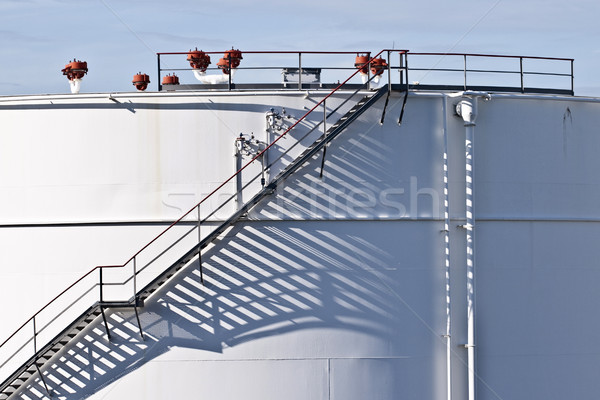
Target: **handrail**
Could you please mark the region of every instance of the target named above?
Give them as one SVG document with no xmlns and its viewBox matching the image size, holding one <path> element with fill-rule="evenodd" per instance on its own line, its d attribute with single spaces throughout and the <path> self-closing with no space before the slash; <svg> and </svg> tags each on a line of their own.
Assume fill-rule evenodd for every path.
<svg viewBox="0 0 600 400">
<path fill-rule="evenodd" d="M 491 54 L 475 53 L 453 53 L 431 52 L 410 52 L 410 55 L 426 55 L 449 56 L 462 56 L 477 57 L 500 58 L 513 58 L 520 59 L 518 58 L 531 59 L 552 60 L 565 61 L 574 61 L 573 58 L 541 57 L 543 56 L 528 56 L 506 55 Z"/>
<path fill-rule="evenodd" d="M 302 55 L 355 55 L 364 54 L 370 57 L 372 51 L 319 51 L 303 50 L 301 51 L 243 51 L 243 55 L 297 55 L 296 65 L 300 71 L 304 69 L 313 68 L 303 66 Z M 159 91 L 163 90 L 162 80 L 162 71 L 190 71 L 190 67 L 182 68 L 175 68 L 173 67 L 161 68 L 161 56 L 185 55 L 190 53 L 188 52 L 162 52 L 156 53 L 157 57 L 157 69 L 158 73 L 157 82 L 157 86 Z M 259 70 L 280 69 L 289 67 L 290 66 L 267 67 L 263 66 L 249 67 L 242 65 L 236 68 L 238 70 Z M 348 67 L 320 67 L 320 69 L 327 70 L 355 70 L 354 64 L 349 64 Z M 385 49 L 377 53 L 380 55 L 387 51 L 388 52 L 393 51 L 402 54 L 408 53 L 408 50 L 393 49 L 395 50 Z M 221 82 L 228 86 L 228 90 L 232 90 L 233 85 L 231 73 L 229 76 L 229 82 Z M 204 54 L 211 55 L 222 55 L 223 51 L 203 51 Z M 194 85 L 182 83 L 178 85 L 180 89 L 193 88 Z M 293 85 L 288 86 L 302 88 L 302 77 L 300 74 L 298 83 Z M 217 67 L 212 67 L 207 70 L 217 70 Z"/>
<path fill-rule="evenodd" d="M 120 269 L 124 268 L 133 261 L 134 265 L 134 269 L 133 273 L 123 284 L 130 281 L 133 277 L 134 291 L 136 287 L 136 276 L 142 271 L 136 271 L 135 263 L 138 256 L 150 246 L 162 237 L 176 225 L 198 208 L 222 188 L 243 172 L 248 166 L 261 157 L 280 140 L 284 137 L 317 108 L 323 105 L 326 101 L 330 97 L 350 81 L 361 70 L 357 68 L 347 79 L 340 83 L 294 123 L 285 130 L 282 134 L 277 137 L 267 146 L 256 154 L 232 175 L 220 184 L 213 190 L 174 222 L 142 247 L 124 263 L 120 265 L 112 265 L 96 266 L 82 276 L 70 285 L 37 311 L 33 316 L 28 319 L 12 334 L 0 344 L 0 350 L 12 339 L 33 321 L 35 323 L 36 318 L 43 312 L 78 285 L 85 279 L 91 276 L 95 271 L 99 270 L 101 275 L 104 268 L 109 268 Z M 18 349 L 16 353 L 11 354 L 2 365 L 4 365 L 24 349 L 27 344 L 34 340 L 35 345 L 36 336 L 41 332 L 34 329 L 34 335 L 22 346 Z M 102 289 L 104 285 L 100 276 L 100 281 L 95 283 L 81 296 L 76 299 L 77 301 L 87 294 L 96 286 L 100 285 L 100 302 L 103 298 Z M 72 303 L 66 308 L 51 317 L 49 322 L 42 329 L 46 328 L 64 314 L 68 308 L 76 303 Z M 382 54 L 386 50 L 382 50 L 374 56 L 369 59 L 368 63 Z M 406 54 L 406 51 L 400 49 L 400 54 Z M 353 54 L 357 52 L 345 52 L 345 54 Z M 37 344 L 33 349 L 37 352 Z M 134 303 L 136 294 L 134 293 Z"/>
<path fill-rule="evenodd" d="M 263 169 L 267 170 L 270 169 L 273 165 L 284 157 L 285 155 L 299 144 L 311 133 L 320 126 L 323 121 L 321 122 L 310 129 L 284 152 L 275 159 L 270 161 L 270 163 Z M 224 201 L 201 220 L 202 223 L 206 222 L 221 209 L 230 201 L 234 199 L 237 193 L 233 193 L 229 198 Z M 333 110 L 328 114 L 326 118 L 330 117 L 336 112 L 345 104 L 355 95 L 362 89 L 360 88 L 354 91 L 348 98 L 341 103 Z M 241 190 L 245 190 L 248 186 L 255 182 L 262 176 L 262 172 L 259 172 L 245 184 L 241 188 Z M 368 83 L 374 78 L 371 78 Z"/>
<path fill-rule="evenodd" d="M 106 268 L 121 268 L 125 265 L 115 265 L 97 266 L 92 269 L 86 273 L 57 295 L 39 310 L 23 324 L 10 336 L 6 340 L 0 344 L 0 348 L 6 344 L 16 333 L 22 329 L 37 316 L 42 312 L 49 306 L 58 299 L 80 282 L 84 279 L 89 276 L 94 272 L 99 269 Z"/>
<path fill-rule="evenodd" d="M 400 65 L 392 65 L 390 60 L 388 71 L 388 81 L 391 81 L 391 69 L 404 71 L 408 81 L 409 72 L 425 72 L 425 76 L 430 72 L 463 73 L 463 81 L 460 86 L 464 91 L 469 87 L 481 87 L 468 82 L 475 74 L 520 75 L 520 82 L 514 82 L 496 87 L 490 86 L 484 86 L 490 89 L 538 93 L 549 93 L 574 95 L 574 58 L 560 57 L 526 56 L 481 53 L 429 52 L 411 52 L 407 50 L 385 49 L 379 53 L 388 52 L 388 59 L 391 52 L 398 52 L 405 55 L 400 61 Z M 436 68 L 442 59 L 430 67 L 418 68 L 407 67 L 409 55 L 412 61 L 417 57 L 424 56 L 440 56 L 446 62 L 445 57 L 462 58 L 464 64 L 463 68 Z M 297 54 L 296 65 L 299 71 L 303 70 L 302 54 L 327 55 L 372 54 L 369 52 L 359 51 L 245 51 L 242 54 L 255 55 L 261 54 L 268 55 L 288 55 Z M 469 69 L 466 61 L 474 58 L 485 59 L 511 59 L 516 60 L 520 63 L 514 70 L 484 69 Z M 563 72 L 548 72 L 523 69 L 523 61 L 550 61 L 554 63 L 569 63 L 571 68 L 565 67 Z M 453 90 L 459 87 L 437 83 L 429 83 L 433 79 L 419 76 L 415 82 L 416 86 L 408 86 L 416 89 L 437 90 Z M 163 90 L 160 74 L 164 71 L 189 71 L 189 68 L 167 68 L 161 69 L 161 56 L 184 55 L 189 52 L 165 52 L 157 53 L 158 61 L 158 91 Z M 227 82 L 214 88 L 232 90 L 257 87 L 269 88 L 276 87 L 272 84 L 258 85 L 247 83 L 239 83 L 233 84 L 231 74 Z M 182 83 L 177 86 L 171 86 L 168 90 L 188 90 L 206 87 L 207 83 L 202 85 L 186 83 Z M 237 70 L 270 70 L 287 68 L 282 66 L 247 66 L 243 64 Z M 308 87 L 302 80 L 301 72 L 298 76 L 298 82 L 291 84 L 287 82 L 283 83 L 283 88 L 290 89 L 296 88 L 301 89 Z M 553 79 L 552 81 L 542 81 L 541 87 L 537 85 L 526 85 L 526 76 Z M 331 66 L 318 68 L 324 70 L 350 70 L 355 67 L 349 63 L 347 67 Z M 307 85 L 313 90 L 323 89 L 318 85 Z M 205 54 L 222 54 L 222 52 L 209 51 Z M 323 88 L 330 89 L 331 85 L 324 85 Z M 570 84 L 566 83 L 566 78 L 570 78 Z M 405 84 L 401 78 L 401 85 Z M 208 70 L 218 69 L 213 67 Z M 559 80 L 565 78 L 564 82 Z"/>
<path fill-rule="evenodd" d="M 244 51 L 243 54 L 328 54 L 349 54 L 366 53 L 370 53 L 370 51 Z M 185 52 L 163 52 L 155 53 L 158 55 L 185 55 L 189 53 L 189 51 Z M 223 51 L 204 51 L 205 54 L 223 54 Z M 378 55 L 382 53 L 387 50 L 382 50 Z M 392 50 L 395 51 L 408 51 L 406 50 Z"/>
<path fill-rule="evenodd" d="M 504 55 L 492 54 L 470 53 L 452 53 L 430 52 L 411 52 L 410 56 L 429 56 L 454 57 L 460 57 L 463 61 L 463 69 L 453 68 L 436 68 L 441 60 L 432 67 L 416 68 L 411 68 L 407 71 L 448 72 L 463 72 L 463 88 L 466 90 L 469 85 L 467 83 L 467 76 L 468 72 L 475 73 L 515 74 L 520 74 L 520 86 L 517 86 L 523 94 L 526 92 L 525 81 L 525 75 L 533 75 L 553 77 L 570 77 L 570 87 L 569 94 L 574 95 L 574 58 L 530 56 Z M 467 58 L 497 58 L 519 60 L 519 65 L 518 69 L 512 70 L 473 69 L 467 68 Z M 526 71 L 523 66 L 523 60 L 533 60 L 567 62 L 569 63 L 569 72 L 553 72 L 531 71 Z M 554 91 L 559 92 L 560 88 Z"/>
<path fill-rule="evenodd" d="M 253 162 L 259 158 L 270 148 L 301 122 L 318 107 L 320 107 L 325 101 L 342 87 L 359 72 L 358 68 L 354 73 L 349 76 L 345 81 L 341 83 L 320 101 L 316 104 L 293 124 L 289 127 L 279 136 L 237 171 L 223 182 L 216 188 L 190 209 L 177 220 L 170 225 L 162 232 L 149 242 L 122 265 L 124 266 L 130 262 L 145 249 L 162 236 L 167 231 L 171 229 L 176 224 L 180 222 L 224 186 L 249 166 Z M 369 63 L 374 59 L 387 50 L 382 50 L 370 59 Z M 354 54 L 357 52 L 353 52 L 350 54 Z"/>
</svg>

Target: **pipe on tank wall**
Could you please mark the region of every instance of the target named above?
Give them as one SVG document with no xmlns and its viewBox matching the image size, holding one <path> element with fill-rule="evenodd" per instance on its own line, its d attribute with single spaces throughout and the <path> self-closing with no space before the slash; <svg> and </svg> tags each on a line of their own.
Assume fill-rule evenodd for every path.
<svg viewBox="0 0 600 400">
<path fill-rule="evenodd" d="M 465 128 L 465 166 L 466 222 L 465 226 L 466 232 L 467 296 L 467 342 L 465 346 L 467 350 L 468 374 L 468 400 L 475 400 L 476 365 L 475 364 L 475 347 L 476 343 L 475 336 L 475 259 L 474 255 L 475 247 L 475 235 L 474 198 L 473 194 L 474 180 L 474 143 L 475 123 L 477 116 L 477 103 L 479 96 L 488 101 L 491 97 L 489 93 L 481 92 L 461 92 L 462 99 L 456 106 L 456 113 L 463 119 Z"/>
<path fill-rule="evenodd" d="M 451 356 L 452 352 L 451 345 L 451 294 L 450 290 L 451 286 L 450 277 L 450 256 L 449 227 L 450 223 L 449 216 L 449 203 L 448 180 L 448 142 L 447 119 L 447 101 L 448 97 L 444 96 L 442 100 L 443 130 L 443 139 L 444 143 L 443 154 L 443 183 L 444 205 L 444 251 L 445 255 L 444 259 L 445 281 L 446 311 L 446 331 L 445 335 L 446 341 L 446 361 L 447 395 L 447 400 L 452 400 L 452 385 L 451 362 Z"/>
</svg>

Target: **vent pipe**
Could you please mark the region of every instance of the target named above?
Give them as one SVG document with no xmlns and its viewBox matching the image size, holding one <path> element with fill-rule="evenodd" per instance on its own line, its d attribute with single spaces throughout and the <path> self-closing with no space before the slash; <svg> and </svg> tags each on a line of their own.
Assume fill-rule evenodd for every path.
<svg viewBox="0 0 600 400">
<path fill-rule="evenodd" d="M 81 80 L 85 74 L 87 74 L 88 70 L 87 66 L 87 62 L 74 59 L 74 60 L 65 65 L 65 67 L 60 71 L 68 78 L 70 85 L 71 89 L 71 93 L 75 94 L 79 93 L 81 84 Z"/>
</svg>

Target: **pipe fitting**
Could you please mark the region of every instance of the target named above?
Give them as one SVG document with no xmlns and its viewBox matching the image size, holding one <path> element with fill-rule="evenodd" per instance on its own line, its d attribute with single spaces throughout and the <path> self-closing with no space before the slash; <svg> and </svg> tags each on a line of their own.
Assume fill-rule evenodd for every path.
<svg viewBox="0 0 600 400">
<path fill-rule="evenodd" d="M 465 99 L 456 104 L 456 114 L 462 118 L 465 126 L 475 126 L 475 121 L 477 117 L 477 99 Z"/>
</svg>

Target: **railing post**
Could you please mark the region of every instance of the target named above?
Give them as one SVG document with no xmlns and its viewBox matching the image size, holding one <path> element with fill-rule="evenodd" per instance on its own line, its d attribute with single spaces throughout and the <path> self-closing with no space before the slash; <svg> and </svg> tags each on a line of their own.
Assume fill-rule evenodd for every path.
<svg viewBox="0 0 600 400">
<path fill-rule="evenodd" d="M 104 292 L 103 290 L 104 282 L 102 278 L 102 271 L 105 269 L 101 267 L 98 267 L 98 271 L 100 274 L 100 310 L 102 313 L 102 319 L 104 322 L 104 327 L 106 330 L 106 337 L 107 335 L 109 341 L 111 338 L 110 334 L 110 330 L 108 327 L 108 322 L 106 318 L 106 314 L 104 311 Z"/>
<path fill-rule="evenodd" d="M 571 94 L 574 95 L 574 59 L 570 60 L 571 70 Z"/>
<path fill-rule="evenodd" d="M 161 74 L 160 59 L 160 55 L 161 54 L 157 53 L 157 62 L 158 72 L 157 81 L 158 91 L 160 91 L 162 90 L 161 79 Z"/>
<path fill-rule="evenodd" d="M 47 385 L 43 375 L 37 362 L 38 359 L 37 354 L 38 353 L 37 348 L 37 332 L 35 315 L 32 320 L 33 322 L 33 337 L 34 355 L 35 359 L 34 364 L 36 369 L 43 384 L 45 389 L 49 396 L 53 396 L 49 389 Z"/>
<path fill-rule="evenodd" d="M 391 58 L 391 53 L 388 49 L 387 54 L 387 60 L 389 61 L 388 70 L 388 93 L 391 93 L 392 89 L 391 72 L 391 63 L 392 65 Z"/>
<path fill-rule="evenodd" d="M 198 211 L 198 259 L 199 265 L 200 279 L 202 284 L 204 283 L 203 278 L 203 271 L 201 253 L 201 243 L 202 239 L 201 232 L 201 214 L 200 205 L 199 203 L 197 207 Z"/>
<path fill-rule="evenodd" d="M 327 132 L 326 124 L 327 114 L 326 104 L 326 100 L 324 100 L 323 103 L 323 133 L 326 134 Z"/>
<path fill-rule="evenodd" d="M 298 85 L 298 89 L 301 90 L 302 90 L 302 62 L 301 57 L 302 53 L 300 52 L 298 53 L 299 57 L 299 61 L 298 74 L 298 81 L 299 79 Z"/>
<path fill-rule="evenodd" d="M 231 59 L 232 61 L 232 57 L 231 53 L 227 53 L 229 54 L 228 61 L 228 68 L 229 72 L 228 77 L 228 90 L 231 91 L 232 81 L 232 70 L 231 65 L 232 67 Z"/>
<path fill-rule="evenodd" d="M 36 324 L 36 320 L 35 315 L 32 319 L 33 325 L 33 340 L 34 354 L 37 355 L 37 333 Z"/>
<path fill-rule="evenodd" d="M 133 298 L 136 305 L 137 303 L 137 260 L 136 256 L 134 256 L 133 261 Z"/>
<path fill-rule="evenodd" d="M 101 266 L 99 269 L 99 289 L 100 303 L 104 302 L 103 301 L 103 269 Z"/>
<path fill-rule="evenodd" d="M 402 86 L 404 82 L 404 74 L 403 76 L 404 70 L 403 53 L 401 52 L 399 52 L 399 71 L 400 85 Z"/>
<path fill-rule="evenodd" d="M 326 99 L 324 99 L 323 102 L 323 138 L 326 138 L 327 136 L 326 120 L 327 116 L 326 103 Z M 327 143 L 323 148 L 323 152 L 322 156 L 321 167 L 319 176 L 320 180 L 323 176 L 324 167 L 326 154 L 327 150 Z"/>
<path fill-rule="evenodd" d="M 99 281 L 100 299 L 99 304 L 102 315 L 103 320 L 107 334 L 108 339 L 110 340 L 111 336 L 108 323 L 104 309 L 103 298 L 103 268 L 99 266 Z"/>
<path fill-rule="evenodd" d="M 367 89 L 370 89 L 371 83 L 370 85 L 371 79 L 370 79 L 371 59 L 371 52 L 368 52 L 367 55 L 369 62 L 367 68 L 367 85 L 368 85 Z"/>
<path fill-rule="evenodd" d="M 404 62 L 406 81 L 406 90 L 408 93 L 409 87 L 409 75 L 408 58 L 408 54 L 406 51 L 404 54 L 405 64 Z"/>
<path fill-rule="evenodd" d="M 464 61 L 464 89 L 466 92 L 467 88 L 467 55 L 465 54 L 463 55 Z"/>
<path fill-rule="evenodd" d="M 525 92 L 524 87 L 524 81 L 523 62 L 523 57 L 519 57 L 520 65 L 520 79 L 521 93 L 523 93 Z"/>
</svg>

